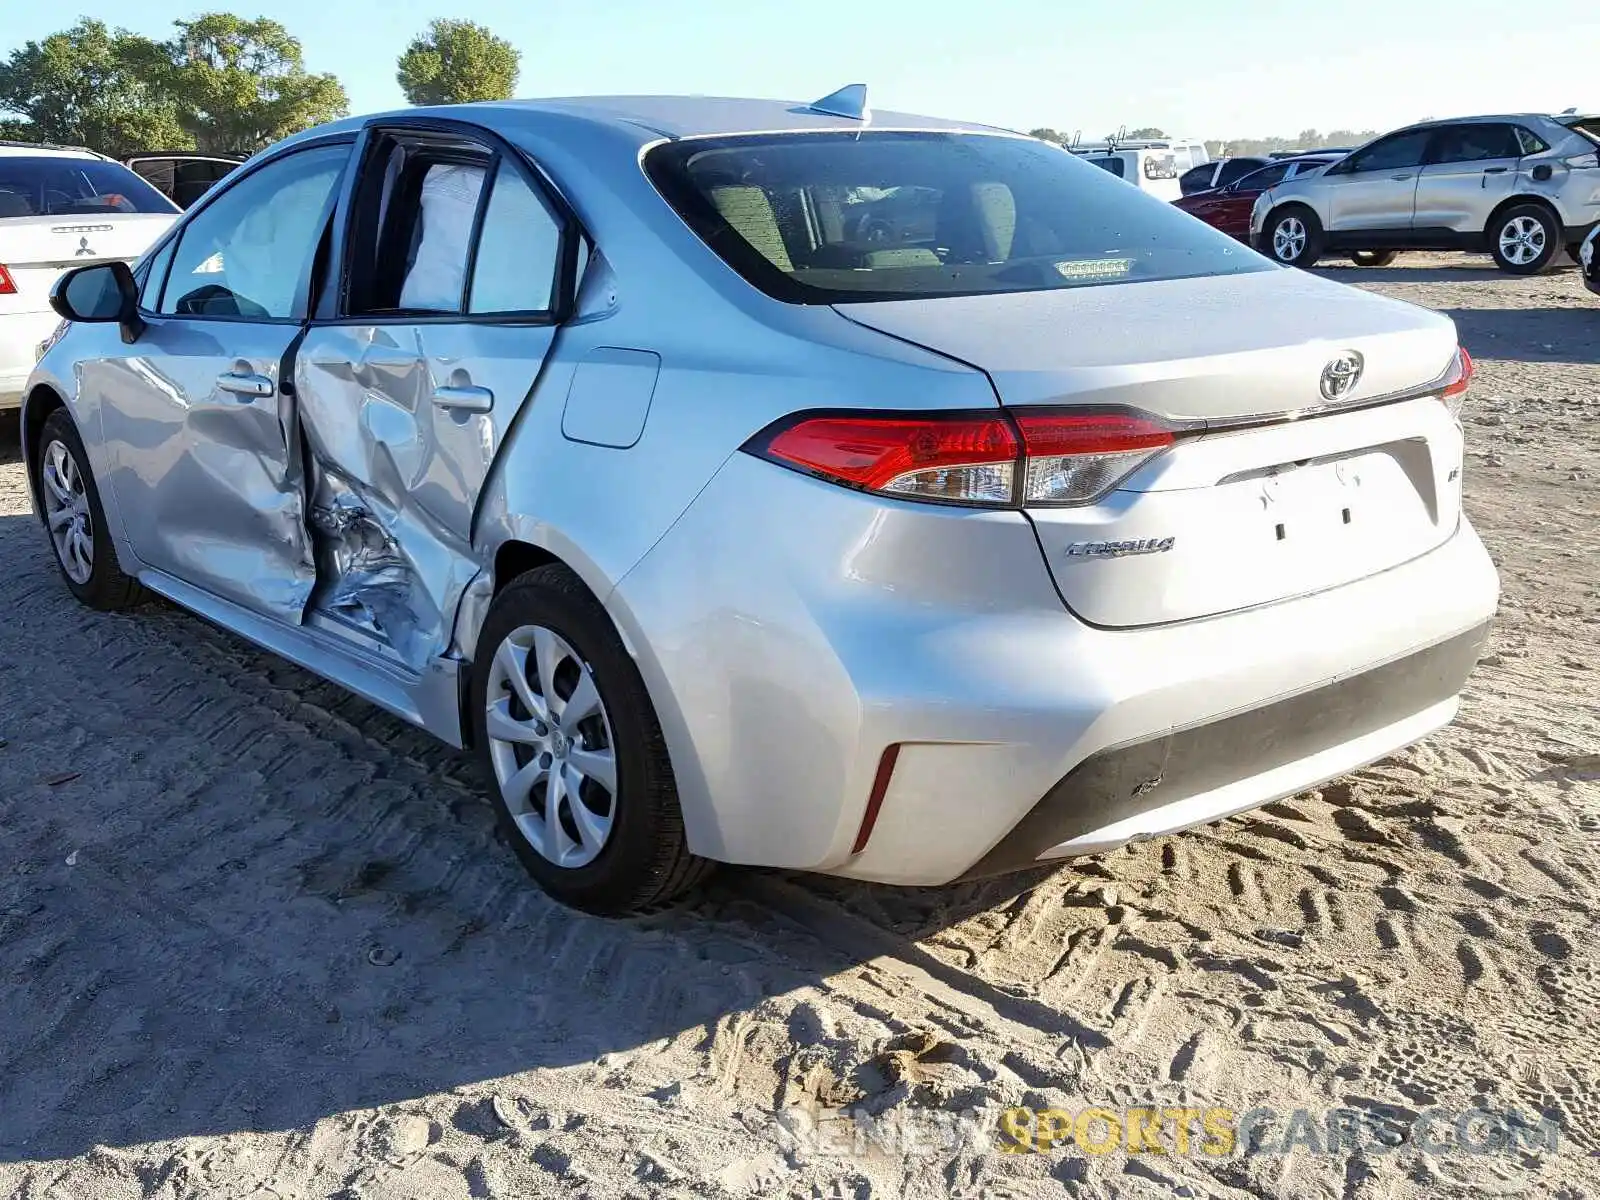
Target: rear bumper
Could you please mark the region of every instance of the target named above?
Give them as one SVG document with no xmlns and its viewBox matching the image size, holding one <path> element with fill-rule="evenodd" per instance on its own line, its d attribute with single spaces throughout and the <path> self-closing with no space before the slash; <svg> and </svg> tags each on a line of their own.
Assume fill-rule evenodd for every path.
<svg viewBox="0 0 1600 1200">
<path fill-rule="evenodd" d="M 1312 595 L 1212 618 L 1133 629 L 1095 629 L 1069 614 L 1053 587 L 1033 529 L 1020 515 L 882 502 L 737 454 L 678 523 L 606 600 L 646 680 L 669 747 L 691 848 L 712 859 L 826 872 L 887 883 L 926 885 L 1215 819 L 1306 788 L 1406 746 L 1449 720 L 1480 630 L 1496 609 L 1499 580 L 1470 523 L 1433 551 L 1382 573 Z M 863 850 L 856 852 L 879 766 L 891 745 L 897 761 Z M 1236 747 L 1215 760 L 1194 749 L 1224 729 Z M 1472 631 L 1452 652 L 1423 653 Z M 1073 786 L 1031 818 L 1068 778 Z"/>
<path fill-rule="evenodd" d="M 1455 713 L 1458 693 L 1475 665 L 1490 631 L 1488 622 L 1394 661 L 1235 715 L 1096 753 L 1068 773 L 968 874 L 977 877 L 1026 867 L 1046 859 L 1096 852 L 1216 820 L 1341 775 L 1412 742 L 1447 723 Z"/>
<path fill-rule="evenodd" d="M 61 319 L 50 311 L 40 313 L 13 313 L 0 316 L 0 409 L 20 407 L 26 382 L 37 361 L 39 346 L 51 335 Z"/>
</svg>

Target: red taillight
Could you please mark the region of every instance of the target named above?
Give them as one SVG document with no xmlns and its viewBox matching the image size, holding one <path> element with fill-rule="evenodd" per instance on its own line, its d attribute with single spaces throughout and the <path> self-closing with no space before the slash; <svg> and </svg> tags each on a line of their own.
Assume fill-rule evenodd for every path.
<svg viewBox="0 0 1600 1200">
<path fill-rule="evenodd" d="M 17 288 L 6 266 L 0 263 L 0 295 L 12 295 L 17 294 Z"/>
<path fill-rule="evenodd" d="M 766 455 L 831 480 L 866 490 L 902 496 L 970 503 L 1009 503 L 1013 495 L 1014 467 L 1020 451 L 1011 425 L 999 415 L 884 416 L 860 414 L 803 417 L 774 435 L 765 445 Z"/>
<path fill-rule="evenodd" d="M 1459 414 L 1474 372 L 1474 366 L 1471 358 L 1465 347 L 1459 347 L 1455 357 L 1445 376 L 1441 398 L 1452 413 Z"/>
<path fill-rule="evenodd" d="M 1155 418 L 1131 411 L 1022 410 L 1008 413 L 860 414 L 803 414 L 757 437 L 746 449 L 830 481 L 881 494 L 972 505 L 1082 504 L 1101 496 L 1143 462 L 1173 444 L 1174 429 Z"/>
</svg>

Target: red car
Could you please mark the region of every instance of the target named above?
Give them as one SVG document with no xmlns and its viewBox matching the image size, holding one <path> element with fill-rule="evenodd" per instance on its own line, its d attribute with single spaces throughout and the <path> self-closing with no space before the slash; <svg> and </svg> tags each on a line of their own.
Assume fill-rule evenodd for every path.
<svg viewBox="0 0 1600 1200">
<path fill-rule="evenodd" d="M 1245 175 L 1229 185 L 1184 196 L 1174 202 L 1177 206 L 1222 231 L 1248 244 L 1251 211 L 1257 196 L 1263 191 L 1287 179 L 1337 161 L 1342 155 L 1309 155 L 1279 160 Z"/>
</svg>

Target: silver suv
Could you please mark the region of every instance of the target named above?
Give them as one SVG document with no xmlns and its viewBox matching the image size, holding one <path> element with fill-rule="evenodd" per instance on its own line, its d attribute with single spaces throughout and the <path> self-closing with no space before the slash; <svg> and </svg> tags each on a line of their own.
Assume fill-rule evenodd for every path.
<svg viewBox="0 0 1600 1200">
<path fill-rule="evenodd" d="M 1503 271 L 1529 275 L 1544 270 L 1563 247 L 1575 258 L 1588 232 L 1600 222 L 1600 116 L 1501 115 L 1425 122 L 1379 137 L 1320 174 L 1293 178 L 1261 194 L 1250 216 L 1252 243 L 1279 263 L 1308 268 L 1324 253 L 1410 249 L 1488 251 Z"/>
</svg>

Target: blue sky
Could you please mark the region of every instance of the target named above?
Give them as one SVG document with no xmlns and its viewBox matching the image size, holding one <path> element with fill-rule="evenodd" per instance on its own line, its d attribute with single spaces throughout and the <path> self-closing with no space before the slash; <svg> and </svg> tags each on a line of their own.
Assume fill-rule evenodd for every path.
<svg viewBox="0 0 1600 1200">
<path fill-rule="evenodd" d="M 523 52 L 519 96 L 683 91 L 811 100 L 846 82 L 866 81 L 873 105 L 1023 128 L 1042 125 L 1100 135 L 1125 123 L 1203 137 L 1293 134 L 1304 128 L 1386 128 L 1425 117 L 1499 110 L 1600 109 L 1600 11 L 1588 0 L 1548 0 L 1533 7 L 1480 0 L 1339 0 L 1315 5 L 1257 0 L 1116 0 L 1087 6 L 1042 0 L 456 0 L 258 0 L 236 6 L 149 0 L 52 5 L 0 0 L 9 11 L 0 26 L 0 54 L 68 25 L 81 13 L 157 37 L 168 34 L 172 20 L 215 6 L 278 19 L 303 41 L 310 69 L 335 73 L 345 82 L 355 113 L 400 106 L 393 64 L 409 39 L 436 15 L 462 16 L 489 25 Z"/>
</svg>

